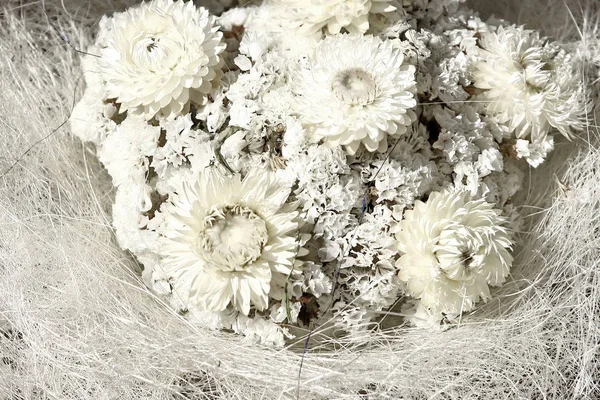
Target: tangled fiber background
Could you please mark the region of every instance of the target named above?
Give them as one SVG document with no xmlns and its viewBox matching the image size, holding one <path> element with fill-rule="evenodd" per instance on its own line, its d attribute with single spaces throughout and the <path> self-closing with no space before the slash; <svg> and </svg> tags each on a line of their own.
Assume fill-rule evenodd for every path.
<svg viewBox="0 0 600 400">
<path fill-rule="evenodd" d="M 596 129 L 594 120 L 576 143 L 559 142 L 550 162 L 530 174 L 530 187 L 521 200 L 533 233 L 518 233 L 519 250 L 510 281 L 496 292 L 496 299 L 463 320 L 459 327 L 438 334 L 403 328 L 312 346 L 302 357 L 303 338 L 294 349 L 265 349 L 228 333 L 203 331 L 188 324 L 149 293 L 138 278 L 139 265 L 116 245 L 111 229 L 110 208 L 113 198 L 110 180 L 90 149 L 68 134 L 67 118 L 83 87 L 77 53 L 64 41 L 81 50 L 89 43 L 99 17 L 106 11 L 122 9 L 136 1 L 46 0 L 47 18 L 38 2 L 2 0 L 0 12 L 0 399 L 298 399 L 600 399 L 600 152 L 596 146 Z M 486 15 L 492 13 L 541 30 L 576 48 L 584 61 L 598 61 L 595 0 L 479 1 L 471 5 Z"/>
</svg>

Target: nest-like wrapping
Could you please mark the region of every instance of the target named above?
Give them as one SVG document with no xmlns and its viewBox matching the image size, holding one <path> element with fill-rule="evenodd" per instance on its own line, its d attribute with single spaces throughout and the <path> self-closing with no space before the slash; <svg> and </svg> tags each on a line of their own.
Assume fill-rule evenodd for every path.
<svg viewBox="0 0 600 400">
<path fill-rule="evenodd" d="M 432 333 L 410 328 L 338 339 L 323 345 L 311 345 L 303 357 L 303 338 L 294 349 L 270 349 L 226 332 L 207 332 L 191 325 L 154 297 L 140 281 L 138 264 L 117 246 L 111 228 L 110 208 L 114 198 L 110 179 L 96 159 L 92 148 L 70 136 L 65 121 L 84 86 L 77 53 L 64 41 L 81 50 L 90 41 L 94 23 L 107 10 L 122 9 L 126 2 L 46 1 L 50 24 L 39 5 L 13 0 L 3 4 L 0 25 L 0 399 L 233 399 L 270 398 L 440 399 L 600 399 L 600 206 L 600 153 L 596 147 L 594 124 L 574 143 L 559 143 L 550 161 L 531 173 L 529 191 L 522 196 L 523 211 L 528 212 L 531 231 L 518 234 L 517 262 L 507 283 L 494 293 L 496 298 L 446 332 Z M 571 42 L 581 48 L 582 57 L 594 59 L 594 35 L 583 22 L 594 20 L 595 15 L 578 1 L 572 2 L 572 16 L 562 0 L 541 17 L 513 8 L 511 14 L 566 40 L 579 28 L 585 35 Z M 526 10 L 547 10 L 548 1 L 525 2 Z M 489 2 L 498 12 L 499 2 Z M 317 330 L 314 341 L 323 339 Z"/>
</svg>

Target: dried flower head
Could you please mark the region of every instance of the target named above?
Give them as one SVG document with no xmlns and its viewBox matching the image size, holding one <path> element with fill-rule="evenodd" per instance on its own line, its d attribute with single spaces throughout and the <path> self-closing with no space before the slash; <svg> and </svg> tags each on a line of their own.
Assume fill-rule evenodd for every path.
<svg viewBox="0 0 600 400">
<path fill-rule="evenodd" d="M 298 95 L 297 112 L 312 139 L 316 141 L 322 140 L 328 147 L 345 146 L 348 153 L 354 154 L 362 143 L 368 151 L 385 151 L 387 147 L 387 136 L 398 137 L 405 133 L 416 116 L 411 109 L 416 106 L 415 94 L 416 90 L 415 75 L 415 67 L 404 62 L 404 55 L 389 42 L 382 42 L 378 37 L 357 35 L 337 35 L 326 38 L 317 46 L 308 63 L 300 70 L 296 90 Z"/>
<path fill-rule="evenodd" d="M 391 4 L 392 0 L 314 0 L 310 1 L 302 0 L 275 0 L 271 3 L 279 7 L 279 11 L 296 23 L 300 33 L 309 35 L 320 31 L 324 27 L 330 35 L 341 32 L 344 28 L 347 32 L 363 34 L 369 29 L 369 15 L 395 11 L 396 7 Z"/>
<path fill-rule="evenodd" d="M 533 143 L 541 143 L 553 127 L 566 137 L 571 137 L 574 131 L 583 129 L 587 107 L 580 72 L 575 68 L 570 56 L 556 45 L 539 37 L 540 33 L 512 26 L 485 33 L 480 40 L 479 62 L 475 63 L 474 86 L 485 90 L 480 98 L 489 102 L 487 109 L 499 122 L 508 125 L 517 139 L 528 139 Z"/>
<path fill-rule="evenodd" d="M 296 237 L 299 224 L 297 211 L 285 203 L 290 192 L 289 188 L 281 186 L 271 173 L 265 170 L 253 169 L 242 179 L 238 174 L 231 177 L 224 176 L 214 170 L 205 170 L 194 183 L 182 182 L 164 208 L 166 224 L 160 229 L 161 237 L 160 253 L 165 271 L 179 295 L 188 294 L 188 302 L 202 311 L 222 311 L 230 306 L 247 316 L 252 306 L 258 310 L 266 310 L 270 298 L 283 299 L 284 281 L 293 269 L 298 246 Z"/>
<path fill-rule="evenodd" d="M 203 105 L 222 73 L 220 53 L 225 49 L 221 33 L 206 9 L 195 7 L 192 2 L 165 0 L 154 0 L 110 17 L 103 17 L 100 26 L 100 32 L 96 45 L 99 52 L 98 68 L 105 85 L 106 96 L 120 102 L 120 111 L 142 115 L 148 120 L 158 114 L 171 118 L 188 111 L 191 103 Z"/>
<path fill-rule="evenodd" d="M 444 314 L 450 318 L 466 311 L 470 311 L 478 301 L 490 299 L 489 286 L 497 286 L 503 283 L 509 272 L 512 262 L 510 237 L 502 224 L 506 221 L 493 206 L 482 199 L 472 199 L 470 193 L 465 191 L 452 192 L 446 191 L 432 193 L 426 203 L 417 200 L 413 209 L 405 212 L 404 218 L 399 225 L 400 229 L 396 236 L 398 248 L 402 254 L 396 263 L 399 279 L 407 284 L 408 295 L 420 300 L 421 304 L 440 320 Z"/>
</svg>

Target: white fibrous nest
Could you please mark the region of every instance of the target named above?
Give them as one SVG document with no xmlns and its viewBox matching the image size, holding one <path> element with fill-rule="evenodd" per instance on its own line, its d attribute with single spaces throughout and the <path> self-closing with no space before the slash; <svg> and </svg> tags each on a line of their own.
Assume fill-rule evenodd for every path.
<svg viewBox="0 0 600 400">
<path fill-rule="evenodd" d="M 138 4 L 124 0 L 90 7 L 85 17 L 59 1 L 45 3 L 48 19 L 31 5 L 4 11 L 0 29 L 2 105 L 0 271 L 0 391 L 10 399 L 83 398 L 156 399 L 198 398 L 382 399 L 600 399 L 598 250 L 600 158 L 591 129 L 600 65 L 594 30 L 586 28 L 594 13 L 593 6 L 585 15 L 563 10 L 580 23 L 579 36 L 524 27 L 526 21 L 486 19 L 459 0 L 278 0 L 253 2 L 152 0 Z"/>
</svg>

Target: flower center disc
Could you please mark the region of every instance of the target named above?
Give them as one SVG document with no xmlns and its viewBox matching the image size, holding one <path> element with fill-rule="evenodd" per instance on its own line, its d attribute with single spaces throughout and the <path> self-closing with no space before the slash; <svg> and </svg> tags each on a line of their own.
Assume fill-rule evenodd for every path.
<svg viewBox="0 0 600 400">
<path fill-rule="evenodd" d="M 215 266 L 224 271 L 239 271 L 255 261 L 261 256 L 262 251 L 268 240 L 268 233 L 265 221 L 250 209 L 239 205 L 212 208 L 205 218 L 204 227 L 200 232 L 198 238 L 198 255 L 208 263 Z"/>
<path fill-rule="evenodd" d="M 481 267 L 485 255 L 481 252 L 485 249 L 478 236 L 472 233 L 468 228 L 462 227 L 455 227 L 452 229 L 447 229 L 441 233 L 438 243 L 435 247 L 435 255 L 439 262 L 439 267 L 448 278 L 454 280 L 466 280 L 471 278 L 470 274 L 471 270 Z"/>
<path fill-rule="evenodd" d="M 352 105 L 364 105 L 374 102 L 376 91 L 376 85 L 375 81 L 370 73 L 360 68 L 351 68 L 338 72 L 334 77 L 332 83 L 332 92 L 343 102 Z"/>
<path fill-rule="evenodd" d="M 133 45 L 131 57 L 134 63 L 139 67 L 145 68 L 149 71 L 156 72 L 165 69 L 173 69 L 177 64 L 179 59 L 179 55 L 181 47 L 177 41 L 167 35 L 149 35 L 142 38 Z"/>
</svg>

